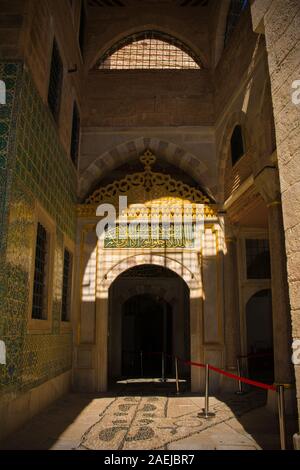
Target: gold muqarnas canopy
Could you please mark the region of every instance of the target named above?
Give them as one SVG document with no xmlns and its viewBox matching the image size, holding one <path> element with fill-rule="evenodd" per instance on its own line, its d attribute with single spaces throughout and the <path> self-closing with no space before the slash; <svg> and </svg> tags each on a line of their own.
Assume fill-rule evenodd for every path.
<svg viewBox="0 0 300 470">
<path fill-rule="evenodd" d="M 205 206 L 204 213 L 206 217 L 214 217 L 216 213 L 215 207 L 207 196 L 200 190 L 173 178 L 169 175 L 153 171 L 152 168 L 156 161 L 156 157 L 149 149 L 139 158 L 144 166 L 144 171 L 126 175 L 126 177 L 109 184 L 94 191 L 94 193 L 86 199 L 85 203 L 77 206 L 78 217 L 91 217 L 96 216 L 96 210 L 99 205 L 104 203 L 111 204 L 117 209 L 119 206 L 119 196 L 127 196 L 128 209 L 133 204 L 143 204 L 147 207 L 156 205 L 164 206 L 170 211 L 172 207 L 185 204 L 202 204 Z"/>
</svg>

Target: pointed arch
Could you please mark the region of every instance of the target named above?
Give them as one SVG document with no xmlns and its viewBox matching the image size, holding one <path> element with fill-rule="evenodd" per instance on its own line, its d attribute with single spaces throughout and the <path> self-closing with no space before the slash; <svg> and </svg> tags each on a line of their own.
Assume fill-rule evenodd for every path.
<svg viewBox="0 0 300 470">
<path fill-rule="evenodd" d="M 211 188 L 208 188 L 204 181 L 209 180 L 209 168 L 195 155 L 178 146 L 177 144 L 164 140 L 152 137 L 151 138 L 139 137 L 140 138 L 125 142 L 102 154 L 90 164 L 86 170 L 82 174 L 79 180 L 79 196 L 80 200 L 84 200 L 97 183 L 107 174 L 119 166 L 131 160 L 139 158 L 142 153 L 148 149 L 158 156 L 164 159 L 170 163 L 180 168 L 194 179 L 212 199 L 214 199 Z"/>
<path fill-rule="evenodd" d="M 158 254 L 154 254 L 152 253 L 148 254 L 135 254 L 122 259 L 115 265 L 111 266 L 104 276 L 101 282 L 101 289 L 107 290 L 120 275 L 132 267 L 144 265 L 146 264 L 151 265 L 164 267 L 177 274 L 182 279 L 183 279 L 191 291 L 199 288 L 200 280 L 200 273 L 196 271 L 192 272 L 188 266 L 169 256 Z"/>
</svg>

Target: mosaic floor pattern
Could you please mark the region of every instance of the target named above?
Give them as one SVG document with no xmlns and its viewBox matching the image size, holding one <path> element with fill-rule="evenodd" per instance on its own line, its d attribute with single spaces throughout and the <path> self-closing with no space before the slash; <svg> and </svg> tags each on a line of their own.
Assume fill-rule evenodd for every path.
<svg viewBox="0 0 300 470">
<path fill-rule="evenodd" d="M 176 447 L 175 443 L 198 435 L 205 430 L 234 418 L 236 414 L 241 415 L 264 404 L 265 398 L 264 394 L 255 393 L 250 395 L 242 401 L 236 398 L 228 399 L 226 404 L 215 398 L 210 399 L 210 409 L 216 414 L 212 419 L 206 420 L 198 417 L 198 413 L 202 411 L 203 399 L 196 396 L 120 396 L 111 403 L 99 419 L 85 434 L 78 449 L 102 450 L 107 449 L 117 450 L 144 449 L 150 450 L 159 449 L 168 449 L 170 445 Z M 244 436 L 239 443 L 250 448 L 259 448 L 251 438 Z"/>
<path fill-rule="evenodd" d="M 197 416 L 204 406 L 204 398 L 187 392 L 177 397 L 169 388 L 147 386 L 147 393 L 142 385 L 133 387 L 129 385 L 120 388 L 110 395 L 94 396 L 78 394 L 70 394 L 52 405 L 42 413 L 35 417 L 20 430 L 0 445 L 0 449 L 42 449 L 63 450 L 67 449 L 88 450 L 181 450 L 229 450 L 233 449 L 242 450 L 277 449 L 279 444 L 277 416 L 264 407 L 266 396 L 260 392 L 252 392 L 242 396 L 230 394 L 210 398 L 210 410 L 216 414 L 213 418 L 206 420 Z"/>
</svg>

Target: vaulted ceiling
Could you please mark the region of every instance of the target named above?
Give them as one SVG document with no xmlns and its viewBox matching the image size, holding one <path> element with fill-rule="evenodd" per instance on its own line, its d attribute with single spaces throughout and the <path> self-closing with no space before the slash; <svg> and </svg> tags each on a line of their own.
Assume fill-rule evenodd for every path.
<svg viewBox="0 0 300 470">
<path fill-rule="evenodd" d="M 88 10 L 87 39 L 85 49 L 85 57 L 88 68 L 92 69 L 98 59 L 118 41 L 130 35 L 148 30 L 153 30 L 165 33 L 179 40 L 189 48 L 200 60 L 204 67 L 209 68 L 211 51 L 210 38 L 215 36 L 214 31 L 219 14 L 220 0 L 85 0 Z M 229 0 L 221 0 L 223 1 L 227 4 Z"/>
</svg>

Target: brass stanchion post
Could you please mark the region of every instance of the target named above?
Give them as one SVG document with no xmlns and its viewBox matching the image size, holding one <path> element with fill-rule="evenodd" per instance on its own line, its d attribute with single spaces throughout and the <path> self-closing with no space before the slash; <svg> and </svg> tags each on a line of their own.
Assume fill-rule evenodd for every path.
<svg viewBox="0 0 300 470">
<path fill-rule="evenodd" d="M 287 446 L 286 439 L 286 426 L 285 411 L 284 390 L 284 385 L 278 385 L 277 388 L 278 411 L 279 422 L 280 438 L 281 450 L 286 450 Z"/>
<path fill-rule="evenodd" d="M 179 395 L 180 393 L 179 386 L 179 382 L 178 365 L 178 359 L 179 358 L 175 357 L 175 365 L 176 381 L 176 394 Z"/>
<path fill-rule="evenodd" d="M 161 356 L 162 358 L 162 376 L 161 381 L 164 382 L 165 382 L 165 356 L 163 351 Z"/>
<path fill-rule="evenodd" d="M 238 383 L 238 391 L 236 391 L 236 394 L 241 395 L 245 393 L 243 390 L 243 388 L 241 380 L 239 380 Z M 240 358 L 237 358 L 237 374 L 240 378 L 241 376 L 241 369 Z"/>
<path fill-rule="evenodd" d="M 202 417 L 203 418 L 208 419 L 215 416 L 215 413 L 213 413 L 209 412 L 209 364 L 206 364 L 205 369 L 205 407 L 202 412 L 198 414 L 198 417 Z"/>
</svg>

